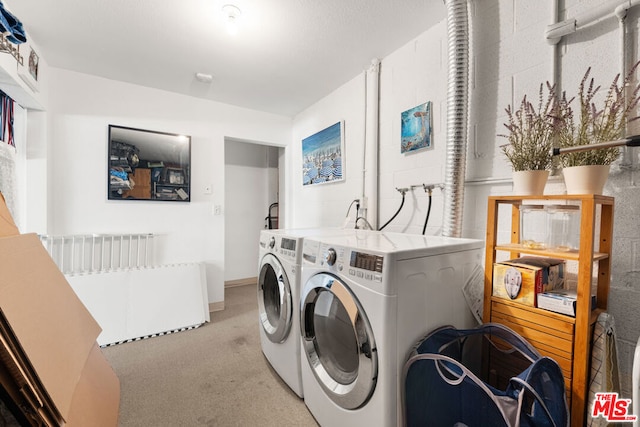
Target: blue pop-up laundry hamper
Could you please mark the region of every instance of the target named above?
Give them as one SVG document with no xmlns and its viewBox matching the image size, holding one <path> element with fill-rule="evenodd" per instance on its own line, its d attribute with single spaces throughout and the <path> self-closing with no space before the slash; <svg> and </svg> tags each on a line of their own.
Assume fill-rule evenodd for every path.
<svg viewBox="0 0 640 427">
<path fill-rule="evenodd" d="M 567 427 L 569 419 L 563 374 L 557 362 L 547 357 L 542 357 L 525 339 L 504 325 L 488 323 L 475 328 L 463 330 L 452 327 L 443 327 L 432 332 L 419 342 L 406 363 L 403 374 L 403 394 L 404 424 L 408 427 L 466 426 L 471 427 L 501 426 L 508 427 Z"/>
</svg>

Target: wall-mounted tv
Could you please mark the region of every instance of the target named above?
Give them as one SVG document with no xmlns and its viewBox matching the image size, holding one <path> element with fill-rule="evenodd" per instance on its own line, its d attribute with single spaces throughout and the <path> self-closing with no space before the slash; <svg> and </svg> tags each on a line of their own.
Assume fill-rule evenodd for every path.
<svg viewBox="0 0 640 427">
<path fill-rule="evenodd" d="M 190 202 L 190 154 L 191 136 L 113 125 L 109 125 L 108 150 L 108 200 L 142 200 Z"/>
</svg>

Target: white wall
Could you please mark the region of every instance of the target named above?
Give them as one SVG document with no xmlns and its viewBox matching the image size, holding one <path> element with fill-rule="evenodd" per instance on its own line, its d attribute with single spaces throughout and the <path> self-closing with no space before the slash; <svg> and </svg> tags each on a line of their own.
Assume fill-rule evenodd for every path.
<svg viewBox="0 0 640 427">
<path fill-rule="evenodd" d="M 409 188 L 413 185 L 444 183 L 445 170 L 446 90 L 447 71 L 446 50 L 446 23 L 442 22 L 382 60 L 380 88 L 380 140 L 379 185 L 380 225 L 384 225 L 399 208 L 402 198 L 396 188 Z M 431 148 L 401 154 L 401 113 L 428 101 L 432 103 L 433 126 Z M 428 206 L 428 195 L 423 188 L 416 188 L 406 194 L 404 205 L 398 216 L 384 229 L 391 231 L 422 233 Z M 442 224 L 442 191 L 437 189 L 432 192 L 432 205 L 426 234 L 437 234 Z"/>
<path fill-rule="evenodd" d="M 268 214 L 269 205 L 277 201 L 278 188 L 277 177 L 277 160 L 278 148 L 255 144 L 227 140 L 225 147 L 225 226 L 226 233 L 225 244 L 225 259 L 224 280 L 229 281 L 257 277 L 258 243 L 260 230 L 265 228 L 265 218 Z"/>
<path fill-rule="evenodd" d="M 275 145 L 285 145 L 290 139 L 290 118 L 263 113 L 58 69 L 51 69 L 51 83 L 49 117 L 51 145 L 51 159 L 49 180 L 51 185 L 51 234 L 148 232 L 156 234 L 156 262 L 163 264 L 186 262 L 206 262 L 209 299 L 213 303 L 224 300 L 224 215 L 213 216 L 213 205 L 221 204 L 223 213 L 225 200 L 224 149 L 225 137 L 265 142 Z M 107 201 L 107 136 L 109 124 L 191 135 L 192 179 L 191 203 L 140 201 Z M 204 195 L 204 186 L 212 185 L 213 195 Z"/>
<path fill-rule="evenodd" d="M 264 213 L 265 218 L 269 213 L 273 216 L 279 216 L 280 210 L 279 208 L 280 204 L 280 193 L 284 188 L 280 179 L 280 174 L 283 173 L 286 165 L 283 164 L 281 169 L 280 166 L 280 157 L 284 155 L 285 148 L 275 147 L 267 147 L 265 167 L 267 195 L 267 202 L 269 206 L 274 203 L 279 203 L 271 210 L 267 209 Z M 279 223 L 280 218 L 277 218 L 270 223 L 273 228 L 280 228 Z M 270 227 L 266 221 L 264 223 L 264 227 Z"/>
<path fill-rule="evenodd" d="M 331 94 L 295 117 L 292 143 L 286 153 L 286 164 L 289 166 L 286 177 L 288 187 L 284 203 L 286 223 L 283 228 L 330 227 L 342 226 L 351 200 L 361 197 L 363 190 L 363 170 L 364 160 L 363 155 L 365 130 L 365 77 L 363 73 L 337 89 Z M 302 186 L 302 159 L 301 140 L 342 120 L 345 122 L 344 128 L 345 150 L 343 157 L 343 180 L 339 182 Z M 352 219 L 355 220 L 355 210 L 352 210 Z"/>
<path fill-rule="evenodd" d="M 49 172 L 49 158 L 50 152 L 49 147 L 47 112 L 30 110 L 27 113 L 25 137 L 20 143 L 26 142 L 26 173 L 24 177 L 24 209 L 23 213 L 24 227 L 20 231 L 26 231 L 46 234 L 49 226 L 49 214 L 48 195 L 50 185 L 48 180 Z"/>
</svg>

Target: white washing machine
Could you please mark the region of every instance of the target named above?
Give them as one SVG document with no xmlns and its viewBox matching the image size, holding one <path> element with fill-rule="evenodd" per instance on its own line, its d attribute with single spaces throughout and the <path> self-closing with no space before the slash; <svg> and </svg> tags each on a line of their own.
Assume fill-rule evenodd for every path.
<svg viewBox="0 0 640 427">
<path fill-rule="evenodd" d="M 301 276 L 301 367 L 305 404 L 321 426 L 387 426 L 402 425 L 402 409 L 400 405 L 400 385 L 402 368 L 412 347 L 428 332 L 443 325 L 451 325 L 461 328 L 474 327 L 475 321 L 462 293 L 463 286 L 482 262 L 484 241 L 383 232 L 379 233 L 356 233 L 350 236 L 308 238 L 304 240 Z"/>
<path fill-rule="evenodd" d="M 273 368 L 281 378 L 298 396 L 303 397 L 300 363 L 299 298 L 300 292 L 300 267 L 303 237 L 308 236 L 352 234 L 355 230 L 332 228 L 322 229 L 289 229 L 261 230 L 259 244 L 258 304 L 259 326 L 262 351 Z"/>
</svg>

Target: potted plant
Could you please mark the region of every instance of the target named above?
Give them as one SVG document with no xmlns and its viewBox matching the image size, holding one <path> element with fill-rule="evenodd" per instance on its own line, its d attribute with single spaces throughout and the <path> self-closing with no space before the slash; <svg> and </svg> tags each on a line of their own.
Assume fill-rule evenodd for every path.
<svg viewBox="0 0 640 427">
<path fill-rule="evenodd" d="M 565 95 L 559 100 L 556 117 L 559 121 L 558 132 L 558 143 L 561 148 L 592 145 L 624 138 L 627 124 L 639 118 L 634 114 L 639 102 L 640 83 L 632 87 L 631 82 L 640 62 L 638 62 L 629 71 L 623 81 L 619 83 L 620 73 L 614 78 L 602 103 L 598 106 L 594 100 L 601 86 L 595 86 L 594 79 L 589 77 L 592 68 L 588 68 L 578 88 L 579 115 L 577 121 L 570 105 L 574 98 L 567 100 Z M 610 165 L 620 156 L 618 147 L 600 148 L 594 146 L 591 150 L 566 153 L 559 155 L 568 194 L 601 194 L 609 173 Z"/>
<path fill-rule="evenodd" d="M 550 85 L 547 81 L 546 86 L 548 94 L 544 94 L 545 84 L 540 84 L 538 103 L 537 108 L 524 96 L 517 110 L 513 110 L 510 104 L 506 109 L 508 120 L 504 125 L 509 132 L 498 136 L 506 138 L 508 143 L 500 147 L 503 153 L 513 168 L 514 193 L 524 195 L 542 194 L 548 178 L 550 168 L 553 160 L 552 155 L 553 136 L 555 132 L 556 120 L 553 113 L 556 108 L 557 100 L 555 93 L 555 85 Z"/>
</svg>

